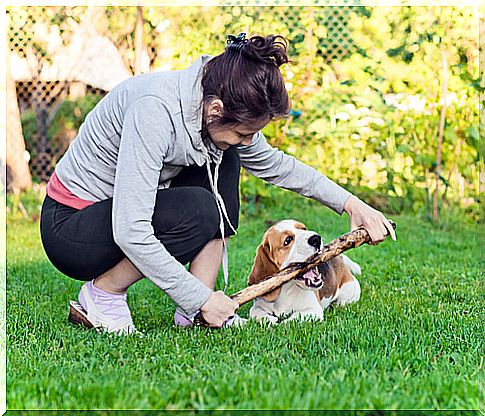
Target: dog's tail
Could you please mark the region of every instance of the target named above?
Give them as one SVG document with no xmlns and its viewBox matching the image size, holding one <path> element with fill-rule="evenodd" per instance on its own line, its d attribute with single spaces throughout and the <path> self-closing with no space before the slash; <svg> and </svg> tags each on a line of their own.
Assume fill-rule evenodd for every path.
<svg viewBox="0 0 485 416">
<path fill-rule="evenodd" d="M 352 274 L 357 275 L 361 275 L 362 271 L 360 265 L 352 260 L 348 257 L 346 255 L 342 254 L 343 259 L 345 264 L 350 270 Z"/>
</svg>

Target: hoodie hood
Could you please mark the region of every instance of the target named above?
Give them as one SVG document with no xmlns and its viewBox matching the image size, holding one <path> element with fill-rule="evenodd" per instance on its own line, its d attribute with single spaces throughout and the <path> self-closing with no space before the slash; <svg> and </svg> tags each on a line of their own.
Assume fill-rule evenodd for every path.
<svg viewBox="0 0 485 416">
<path fill-rule="evenodd" d="M 180 72 L 178 84 L 180 97 L 180 104 L 182 111 L 182 118 L 184 126 L 194 148 L 202 153 L 204 157 L 197 161 L 200 166 L 204 164 L 208 156 L 213 163 L 219 164 L 222 158 L 223 151 L 219 149 L 209 140 L 204 140 L 202 136 L 203 98 L 202 78 L 204 65 L 213 57 L 210 55 L 203 55 L 190 66 Z"/>
</svg>

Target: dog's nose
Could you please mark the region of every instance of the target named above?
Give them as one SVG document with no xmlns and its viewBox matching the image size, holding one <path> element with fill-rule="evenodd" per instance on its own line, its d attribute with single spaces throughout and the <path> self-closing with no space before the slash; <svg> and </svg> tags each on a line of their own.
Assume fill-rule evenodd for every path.
<svg viewBox="0 0 485 416">
<path fill-rule="evenodd" d="M 320 248 L 321 242 L 321 236 L 317 234 L 315 234 L 308 239 L 308 243 L 309 245 L 318 249 Z"/>
</svg>

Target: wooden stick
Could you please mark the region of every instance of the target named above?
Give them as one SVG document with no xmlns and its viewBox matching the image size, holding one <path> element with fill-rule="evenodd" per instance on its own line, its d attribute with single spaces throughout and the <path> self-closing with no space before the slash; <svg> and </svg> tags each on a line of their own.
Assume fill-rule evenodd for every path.
<svg viewBox="0 0 485 416">
<path fill-rule="evenodd" d="M 341 236 L 325 245 L 317 252 L 308 258 L 305 262 L 297 263 L 292 263 L 285 268 L 254 285 L 247 287 L 229 297 L 234 300 L 241 306 L 246 303 L 256 298 L 272 291 L 298 276 L 307 272 L 319 265 L 336 257 L 345 251 L 354 248 L 371 241 L 369 234 L 364 228 L 359 228 Z M 208 325 L 200 313 L 193 319 L 196 325 L 206 326 Z M 393 228 L 396 229 L 396 224 L 391 221 Z"/>
</svg>

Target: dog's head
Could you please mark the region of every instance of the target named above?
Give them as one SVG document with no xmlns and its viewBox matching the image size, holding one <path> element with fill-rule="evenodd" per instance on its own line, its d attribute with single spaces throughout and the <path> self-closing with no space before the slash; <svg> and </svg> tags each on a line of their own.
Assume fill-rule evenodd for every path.
<svg viewBox="0 0 485 416">
<path fill-rule="evenodd" d="M 293 220 L 283 220 L 270 227 L 266 232 L 263 237 L 262 243 L 258 246 L 253 267 L 248 280 L 249 285 L 255 284 L 284 268 L 291 263 L 303 261 L 320 249 L 322 241 L 321 236 L 314 232 L 307 230 L 304 224 Z M 323 284 L 322 276 L 317 268 L 295 278 L 295 282 L 302 288 L 312 290 L 319 290 Z M 263 296 L 266 301 L 271 302 L 275 301 L 280 294 L 281 288 L 279 288 Z"/>
</svg>

